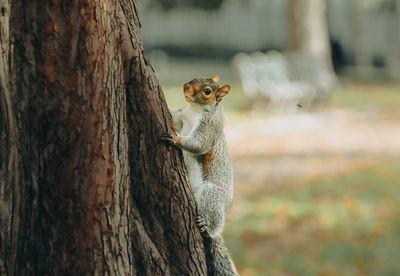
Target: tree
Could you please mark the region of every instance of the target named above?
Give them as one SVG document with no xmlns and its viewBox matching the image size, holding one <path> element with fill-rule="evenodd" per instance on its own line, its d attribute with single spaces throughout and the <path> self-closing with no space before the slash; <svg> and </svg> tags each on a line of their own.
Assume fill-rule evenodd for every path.
<svg viewBox="0 0 400 276">
<path fill-rule="evenodd" d="M 172 131 L 172 123 L 163 94 L 149 62 L 144 57 L 136 2 L 132 0 L 108 1 L 84 0 L 25 1 L 21 0 L 1 0 L 0 32 L 0 274 L 5 275 L 134 275 L 206 275 L 204 250 L 200 233 L 194 225 L 195 210 L 180 152 L 161 143 L 158 138 L 163 132 Z"/>
<path fill-rule="evenodd" d="M 332 65 L 330 44 L 326 16 L 326 0 L 290 0 L 289 3 L 290 39 L 290 45 L 289 50 L 297 52 L 301 52 L 311 55 L 319 67 L 319 75 L 327 85 L 327 87 L 331 87 L 334 85 L 336 78 Z"/>
</svg>

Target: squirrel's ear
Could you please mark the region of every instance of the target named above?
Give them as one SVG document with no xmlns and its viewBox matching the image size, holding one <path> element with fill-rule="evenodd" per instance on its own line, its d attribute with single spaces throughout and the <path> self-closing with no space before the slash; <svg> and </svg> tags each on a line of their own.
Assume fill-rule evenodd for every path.
<svg viewBox="0 0 400 276">
<path fill-rule="evenodd" d="M 215 75 L 213 76 L 211 76 L 210 79 L 216 82 L 219 82 L 217 81 L 221 78 L 219 76 Z"/>
<path fill-rule="evenodd" d="M 219 89 L 216 94 L 217 95 L 216 100 L 218 104 L 223 98 L 225 96 L 228 94 L 231 88 L 231 86 L 227 84 L 219 88 Z"/>
</svg>

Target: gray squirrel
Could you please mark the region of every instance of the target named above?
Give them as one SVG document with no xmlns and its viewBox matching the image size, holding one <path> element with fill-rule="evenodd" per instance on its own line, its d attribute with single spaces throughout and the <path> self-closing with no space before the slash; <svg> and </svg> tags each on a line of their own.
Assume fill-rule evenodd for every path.
<svg viewBox="0 0 400 276">
<path fill-rule="evenodd" d="M 233 194 L 233 173 L 223 131 L 223 110 L 221 101 L 230 91 L 231 85 L 220 86 L 218 82 L 219 76 L 213 76 L 209 78 L 197 78 L 184 84 L 184 95 L 188 104 L 178 110 L 171 110 L 174 125 L 179 135 L 167 133 L 161 136 L 161 140 L 176 146 L 182 149 L 190 183 L 197 208 L 198 216 L 196 221 L 203 236 L 206 253 L 207 265 L 209 275 L 220 275 L 226 276 L 239 275 L 224 244 L 222 233 L 226 216 Z"/>
</svg>

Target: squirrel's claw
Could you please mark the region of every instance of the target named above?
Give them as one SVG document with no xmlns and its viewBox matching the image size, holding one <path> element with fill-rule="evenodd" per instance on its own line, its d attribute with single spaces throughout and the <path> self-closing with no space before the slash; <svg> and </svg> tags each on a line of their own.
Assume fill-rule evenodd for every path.
<svg viewBox="0 0 400 276">
<path fill-rule="evenodd" d="M 205 219 L 200 216 L 197 216 L 196 221 L 197 225 L 199 228 L 200 232 L 205 234 L 208 233 L 208 229 Z"/>
<path fill-rule="evenodd" d="M 160 138 L 162 140 L 160 141 L 166 142 L 170 144 L 174 144 L 173 136 L 169 133 L 166 133 L 162 134 Z"/>
</svg>

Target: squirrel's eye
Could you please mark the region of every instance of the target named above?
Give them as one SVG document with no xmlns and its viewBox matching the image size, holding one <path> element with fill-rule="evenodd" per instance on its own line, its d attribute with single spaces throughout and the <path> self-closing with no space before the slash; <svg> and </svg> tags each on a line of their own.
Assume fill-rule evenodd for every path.
<svg viewBox="0 0 400 276">
<path fill-rule="evenodd" d="M 209 88 L 205 88 L 203 91 L 206 95 L 210 95 L 211 91 L 211 89 Z"/>
</svg>

